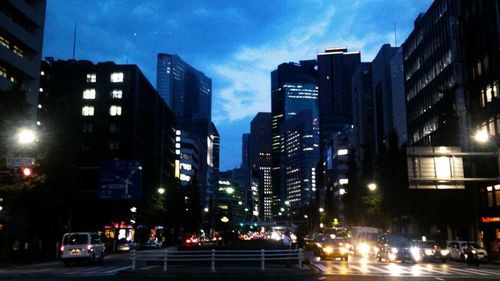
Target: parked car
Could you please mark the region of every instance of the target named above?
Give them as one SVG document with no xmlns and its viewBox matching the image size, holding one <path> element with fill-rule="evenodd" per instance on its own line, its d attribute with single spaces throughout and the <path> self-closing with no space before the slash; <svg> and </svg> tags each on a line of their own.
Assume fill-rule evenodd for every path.
<svg viewBox="0 0 500 281">
<path fill-rule="evenodd" d="M 466 246 L 469 245 L 475 250 L 477 251 L 477 256 L 480 262 L 481 261 L 487 261 L 488 259 L 488 254 L 486 250 L 477 243 L 472 241 L 465 241 L 454 240 L 450 241 L 447 241 L 447 248 L 449 251 L 449 257 L 452 259 L 459 260 L 465 262 L 467 257 L 465 251 Z"/>
<path fill-rule="evenodd" d="M 430 240 L 414 240 L 412 243 L 412 247 L 418 248 L 420 250 L 420 254 L 422 261 L 440 261 L 444 263 L 449 259 L 449 253 L 448 249 L 442 249 L 437 242 Z"/>
<path fill-rule="evenodd" d="M 97 261 L 102 262 L 104 259 L 105 245 L 98 233 L 90 232 L 75 232 L 71 233 L 67 233 L 63 235 L 62 241 L 60 249 L 61 253 L 61 260 L 65 265 L 69 265 L 70 262 L 82 261 L 87 261 L 90 263 L 94 263 Z"/>
<path fill-rule="evenodd" d="M 348 261 L 349 249 L 349 240 L 341 238 L 332 238 L 328 237 L 323 239 L 321 243 L 320 256 L 322 259 L 335 258 L 333 259 L 339 258 L 342 260 Z"/>
</svg>

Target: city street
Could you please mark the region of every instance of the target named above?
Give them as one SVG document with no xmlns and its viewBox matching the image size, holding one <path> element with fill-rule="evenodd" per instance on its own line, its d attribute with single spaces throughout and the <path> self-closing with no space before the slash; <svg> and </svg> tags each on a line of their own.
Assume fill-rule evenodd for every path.
<svg viewBox="0 0 500 281">
<path fill-rule="evenodd" d="M 348 262 L 332 260 L 324 261 L 317 259 L 300 269 L 296 267 L 287 268 L 283 265 L 270 266 L 266 272 L 260 272 L 258 266 L 248 266 L 244 264 L 238 263 L 233 266 L 229 264 L 218 268 L 216 273 L 209 272 L 209 266 L 204 264 L 185 266 L 176 266 L 167 273 L 162 272 L 162 265 L 141 265 L 138 271 L 131 273 L 131 266 L 128 253 L 121 253 L 107 256 L 103 264 L 91 265 L 83 263 L 66 267 L 59 261 L 28 265 L 19 265 L 3 266 L 0 270 L 0 280 L 94 280 L 166 280 L 233 280 L 237 277 L 239 281 L 254 280 L 264 281 L 277 280 L 327 281 L 340 280 L 352 281 L 379 280 L 473 280 L 500 280 L 500 265 L 490 264 L 482 264 L 478 267 L 473 267 L 457 262 L 451 261 L 447 263 L 421 263 L 417 264 L 385 263 L 353 257 Z"/>
</svg>

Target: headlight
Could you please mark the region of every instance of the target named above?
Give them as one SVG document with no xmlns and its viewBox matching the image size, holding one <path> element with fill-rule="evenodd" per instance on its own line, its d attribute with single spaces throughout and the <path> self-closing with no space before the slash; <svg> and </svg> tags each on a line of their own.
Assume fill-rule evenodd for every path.
<svg viewBox="0 0 500 281">
<path fill-rule="evenodd" d="M 346 247 L 341 247 L 339 251 L 340 251 L 341 254 L 345 254 L 349 251 L 348 250 Z"/>
<path fill-rule="evenodd" d="M 428 249 L 425 249 L 424 251 L 425 255 L 432 255 L 433 254 L 432 250 Z"/>
<path fill-rule="evenodd" d="M 388 255 L 390 261 L 392 261 L 396 260 L 396 255 L 393 253 L 392 253 Z"/>
<path fill-rule="evenodd" d="M 316 246 L 320 248 L 322 248 L 322 244 L 320 243 L 316 243 Z"/>
<path fill-rule="evenodd" d="M 441 250 L 441 255 L 445 256 L 449 254 L 449 250 L 445 249 L 442 249 L 444 250 Z"/>
<path fill-rule="evenodd" d="M 396 248 L 391 248 L 391 253 L 396 254 L 398 253 L 398 249 Z"/>
<path fill-rule="evenodd" d="M 477 250 L 473 250 L 471 251 L 473 254 L 477 254 Z"/>
<path fill-rule="evenodd" d="M 413 260 L 419 261 L 421 259 L 420 250 L 420 249 L 416 247 L 412 247 L 410 250 L 411 253 L 413 258 L 415 259 Z"/>
<path fill-rule="evenodd" d="M 358 253 L 362 255 L 365 255 L 369 253 L 369 248 L 368 244 L 364 243 L 360 243 L 358 246 Z"/>
<path fill-rule="evenodd" d="M 325 253 L 329 254 L 333 253 L 333 248 L 331 247 L 324 247 L 323 250 Z"/>
</svg>

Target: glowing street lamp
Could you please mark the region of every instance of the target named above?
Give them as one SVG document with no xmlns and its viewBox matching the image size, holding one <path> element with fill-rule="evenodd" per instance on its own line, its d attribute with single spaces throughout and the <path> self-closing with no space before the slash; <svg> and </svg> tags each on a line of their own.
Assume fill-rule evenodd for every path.
<svg viewBox="0 0 500 281">
<path fill-rule="evenodd" d="M 370 191 L 375 191 L 377 189 L 377 185 L 374 183 L 369 183 L 367 186 Z"/>
<path fill-rule="evenodd" d="M 479 143 L 487 143 L 489 141 L 490 137 L 488 133 L 485 129 L 482 129 L 482 130 L 475 131 L 477 132 L 473 135 L 474 140 L 478 142 Z"/>
<path fill-rule="evenodd" d="M 324 208 L 320 207 L 322 208 L 319 208 L 319 212 L 322 213 L 324 212 Z"/>
<path fill-rule="evenodd" d="M 27 145 L 32 143 L 36 141 L 36 135 L 34 131 L 34 130 L 26 128 L 22 128 L 18 131 L 17 136 L 17 140 L 19 144 L 23 145 Z"/>
<path fill-rule="evenodd" d="M 161 195 L 165 193 L 165 188 L 161 187 L 157 189 L 157 192 Z"/>
<path fill-rule="evenodd" d="M 209 212 L 209 208 L 205 207 L 207 208 L 204 208 L 204 212 L 206 213 Z"/>
</svg>

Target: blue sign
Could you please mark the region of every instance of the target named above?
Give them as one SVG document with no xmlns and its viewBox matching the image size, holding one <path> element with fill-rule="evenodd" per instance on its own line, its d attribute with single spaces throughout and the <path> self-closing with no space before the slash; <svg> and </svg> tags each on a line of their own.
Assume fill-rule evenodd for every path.
<svg viewBox="0 0 500 281">
<path fill-rule="evenodd" d="M 99 198 L 105 200 L 137 199 L 141 199 L 141 187 L 142 169 L 141 162 L 137 160 L 108 160 L 106 161 L 101 161 L 99 189 Z"/>
</svg>

